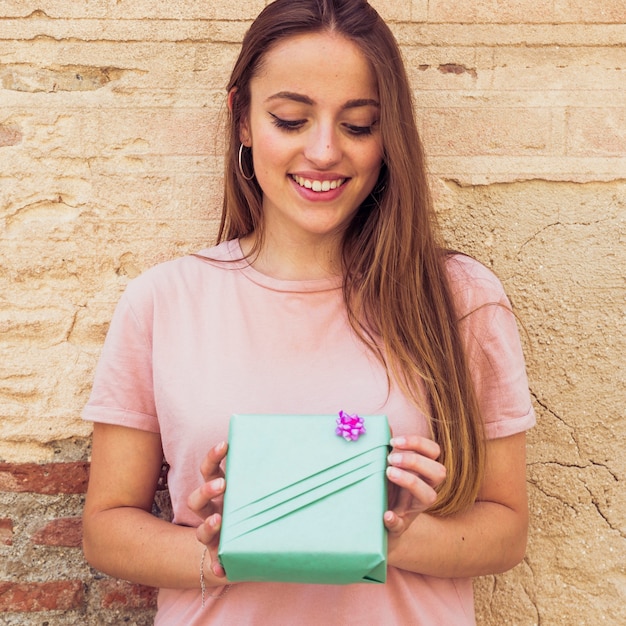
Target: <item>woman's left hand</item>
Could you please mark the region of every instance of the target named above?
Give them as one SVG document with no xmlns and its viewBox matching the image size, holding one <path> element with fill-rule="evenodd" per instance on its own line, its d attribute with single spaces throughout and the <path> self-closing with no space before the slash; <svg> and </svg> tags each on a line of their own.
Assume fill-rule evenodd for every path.
<svg viewBox="0 0 626 626">
<path fill-rule="evenodd" d="M 436 488 L 445 480 L 446 468 L 436 460 L 440 454 L 439 444 L 430 439 L 416 435 L 395 437 L 390 441 L 393 448 L 388 458 L 387 477 L 390 482 L 390 509 L 384 513 L 384 524 L 390 533 L 402 534 L 416 517 L 434 503 L 437 497 Z"/>
</svg>

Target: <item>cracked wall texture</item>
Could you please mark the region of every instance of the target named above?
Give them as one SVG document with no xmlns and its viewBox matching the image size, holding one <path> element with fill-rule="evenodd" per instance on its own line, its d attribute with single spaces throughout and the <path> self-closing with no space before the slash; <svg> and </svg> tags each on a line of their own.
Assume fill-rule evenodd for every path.
<svg viewBox="0 0 626 626">
<path fill-rule="evenodd" d="M 501 277 L 520 317 L 538 425 L 529 435 L 528 472 L 532 526 L 526 560 L 511 572 L 475 582 L 480 625 L 626 624 L 625 375 L 626 267 L 626 1 L 555 0 L 549 3 L 470 0 L 466 2 L 377 0 L 374 4 L 389 21 L 401 45 L 415 91 L 416 110 L 429 159 L 434 197 L 448 243 L 479 258 Z M 77 417 L 89 394 L 93 371 L 115 303 L 128 280 L 153 264 L 209 244 L 215 233 L 220 208 L 221 154 L 219 127 L 226 79 L 249 21 L 266 5 L 262 0 L 160 3 L 122 0 L 5 0 L 0 3 L 0 417 L 0 461 L 10 464 L 87 460 L 90 428 Z M 13 493 L 0 495 L 0 528 L 14 537 L 0 547 L 8 562 L 18 562 L 28 550 L 28 529 L 8 524 L 12 509 L 28 512 L 32 503 Z M 91 583 L 93 575 L 73 552 L 70 560 L 51 552 L 29 574 L 33 580 L 51 580 L 57 570 Z M 84 624 L 85 607 L 72 608 L 42 613 L 5 613 L 8 623 Z M 118 623 L 105 606 L 89 605 L 91 623 Z M 129 607 L 129 623 L 148 623 L 152 608 Z M 64 516 L 63 497 L 56 496 L 49 516 Z M 77 514 L 76 496 L 68 496 L 65 515 Z M 17 577 L 7 565 L 1 580 Z"/>
</svg>

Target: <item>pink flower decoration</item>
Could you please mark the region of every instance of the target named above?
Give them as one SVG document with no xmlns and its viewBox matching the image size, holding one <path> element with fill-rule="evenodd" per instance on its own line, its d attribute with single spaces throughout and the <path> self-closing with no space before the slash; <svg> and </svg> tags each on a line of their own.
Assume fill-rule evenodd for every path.
<svg viewBox="0 0 626 626">
<path fill-rule="evenodd" d="M 348 414 L 343 411 L 339 411 L 339 416 L 336 421 L 337 427 L 335 431 L 336 435 L 341 436 L 347 441 L 357 441 L 360 435 L 366 434 L 366 430 L 364 426 L 364 419 L 355 414 L 353 416 Z"/>
</svg>

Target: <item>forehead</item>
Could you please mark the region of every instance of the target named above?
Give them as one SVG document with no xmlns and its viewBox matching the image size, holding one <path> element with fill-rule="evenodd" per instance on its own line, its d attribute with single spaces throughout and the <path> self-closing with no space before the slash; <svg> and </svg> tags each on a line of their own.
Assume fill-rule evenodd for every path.
<svg viewBox="0 0 626 626">
<path fill-rule="evenodd" d="M 356 43 L 339 34 L 323 32 L 299 35 L 287 38 L 273 46 L 265 55 L 259 70 L 251 82 L 252 98 L 258 97 L 264 99 L 278 92 L 285 91 L 304 94 L 316 102 L 331 101 L 343 101 L 357 99 L 377 99 L 377 88 L 375 76 L 368 61 Z"/>
</svg>

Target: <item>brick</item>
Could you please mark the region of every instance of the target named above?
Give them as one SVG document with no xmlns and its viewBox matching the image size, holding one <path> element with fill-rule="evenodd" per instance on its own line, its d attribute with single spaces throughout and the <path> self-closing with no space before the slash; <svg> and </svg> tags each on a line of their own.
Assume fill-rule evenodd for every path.
<svg viewBox="0 0 626 626">
<path fill-rule="evenodd" d="M 121 50 L 123 41 L 128 46 L 138 43 L 157 42 L 162 43 L 171 42 L 190 43 L 210 41 L 240 45 L 250 22 L 241 21 L 201 22 L 172 20 L 174 19 L 150 20 L 129 19 L 125 17 L 117 20 L 105 19 L 55 20 L 41 19 L 26 20 L 9 18 L 0 20 L 0 40 L 28 42 L 32 45 L 37 45 L 32 41 L 38 37 L 42 39 L 63 39 L 87 42 L 99 42 L 109 46 L 111 41 L 115 42 L 114 47 Z M 95 63 L 101 63 L 103 59 L 96 59 Z M 82 63 L 87 59 L 77 58 Z"/>
<path fill-rule="evenodd" d="M 439 107 L 448 99 L 448 106 L 465 101 L 465 106 L 480 98 L 486 102 L 498 104 L 498 100 L 516 101 L 523 105 L 553 107 L 575 105 L 583 106 L 587 103 L 597 106 L 623 106 L 626 83 L 626 50 L 608 46 L 594 47 L 531 47 L 501 46 L 495 49 L 487 46 L 465 48 L 451 46 L 443 47 L 408 48 L 404 54 L 409 75 L 415 87 L 417 100 L 434 99 Z"/>
<path fill-rule="evenodd" d="M 80 434 L 88 437 L 92 426 L 76 417 L 87 401 L 93 380 L 94 356 L 86 353 L 74 363 L 75 349 L 71 344 L 65 342 L 59 346 L 45 350 L 30 349 L 20 345 L 20 353 L 32 363 L 46 363 L 45 370 L 38 376 L 27 370 L 19 375 L 15 373 L 4 380 L 0 370 L 0 396 L 13 395 L 13 402 L 4 404 L 0 421 L 0 440 L 13 443 L 17 450 L 20 443 L 43 444 L 39 455 L 28 455 L 24 457 L 6 453 L 1 456 L 16 463 L 39 457 L 42 464 L 50 458 L 50 449 L 46 454 L 44 446 L 56 441 L 67 440 Z M 80 467 L 55 470 L 51 476 L 47 474 L 48 470 L 32 470 L 27 467 L 12 466 L 10 470 L 6 464 L 0 471 L 0 491 L 38 492 L 39 487 L 42 493 L 80 493 L 84 491 Z M 0 344 L 0 351 L 14 352 L 19 343 Z M 11 366 L 19 371 L 16 360 Z"/>
<path fill-rule="evenodd" d="M 131 583 L 124 581 L 111 579 L 107 579 L 98 583 L 98 589 L 101 595 L 101 604 L 104 609 L 119 609 L 123 608 L 134 609 L 143 609 L 152 608 L 156 606 L 157 589 L 150 587 Z"/>
<path fill-rule="evenodd" d="M 43 110 L 33 111 L 23 110 L 19 113 L 15 108 L 14 123 L 19 124 L 24 138 L 19 145 L 10 149 L 13 154 L 27 154 L 30 160 L 46 154 L 54 154 L 56 158 L 63 156 L 71 157 L 78 156 L 81 144 L 82 122 L 83 113 L 76 111 L 58 111 L 50 107 Z M 3 94 L 11 92 L 0 83 Z M 18 163 L 25 172 L 26 162 Z M 4 82 L 4 74 L 1 78 Z"/>
<path fill-rule="evenodd" d="M 216 120 L 213 112 L 198 107 L 189 109 L 129 110 L 125 109 L 100 111 L 97 116 L 86 120 L 83 139 L 88 153 L 84 156 L 96 156 L 116 154 L 122 154 L 139 157 L 144 154 L 189 155 L 207 154 L 213 147 L 213 142 L 216 135 Z"/>
<path fill-rule="evenodd" d="M 371 0 L 370 3 L 383 18 L 388 21 L 411 21 L 412 6 L 410 1 L 398 2 L 394 0 Z"/>
<path fill-rule="evenodd" d="M 84 584 L 78 580 L 72 581 L 64 581 L 40 583 L 22 583 L 0 582 L 0 612 L 18 612 L 65 611 L 80 608 L 84 602 Z"/>
<path fill-rule="evenodd" d="M 32 538 L 33 543 L 40 545 L 45 545 L 59 547 L 80 547 L 82 542 L 82 519 L 78 517 L 60 518 L 50 522 L 35 532 Z"/>
<path fill-rule="evenodd" d="M 430 21 L 437 22 L 466 23 L 521 23 L 548 22 L 552 21 L 552 9 L 544 3 L 537 2 L 533 0 L 518 0 L 514 2 L 504 2 L 500 0 L 473 0 L 469 2 L 450 2 L 450 0 L 430 0 L 428 17 Z"/>
<path fill-rule="evenodd" d="M 622 106 L 614 108 L 570 108 L 567 113 L 568 141 L 567 151 L 569 155 L 578 156 L 623 156 L 626 152 L 626 109 Z"/>
<path fill-rule="evenodd" d="M 447 180 L 452 180 L 461 185 L 482 185 L 538 179 L 576 183 L 591 183 L 595 181 L 614 182 L 623 179 L 626 168 L 626 157 L 598 157 L 592 158 L 555 156 L 547 157 L 522 156 L 518 157 L 500 156 L 445 156 L 429 158 L 429 169 L 432 174 Z"/>
<path fill-rule="evenodd" d="M 551 122 L 552 112 L 548 109 L 507 109 L 501 108 L 491 109 L 485 107 L 457 109 L 424 110 L 417 115 L 421 119 L 422 133 L 427 153 L 434 156 L 443 155 L 475 156 L 480 155 L 542 155 L 551 153 Z"/>
<path fill-rule="evenodd" d="M 541 51 L 550 53 L 550 46 L 559 46 L 560 52 L 566 52 L 568 46 L 609 46 L 613 52 L 618 53 L 626 37 L 626 23 L 606 24 L 522 24 L 518 23 L 508 24 L 436 23 L 431 21 L 427 23 L 394 23 L 390 26 L 402 48 L 433 46 L 467 46 L 472 49 L 481 46 L 490 46 L 498 50 L 510 49 L 527 51 L 533 47 L 541 47 Z"/>
<path fill-rule="evenodd" d="M 603 0 L 600 2 L 591 2 L 588 0 L 554 0 L 554 12 L 556 20 L 562 22 L 584 22 L 600 24 L 605 23 L 623 23 L 626 17 L 626 0 Z"/>
<path fill-rule="evenodd" d="M 491 89 L 534 91 L 553 98 L 563 91 L 585 95 L 587 91 L 596 94 L 598 102 L 604 102 L 608 99 L 613 99 L 623 105 L 623 93 L 626 88 L 626 49 L 606 46 L 596 47 L 572 46 L 563 49 L 557 46 L 548 48 L 504 48 L 494 51 L 493 74 L 488 76 Z"/>
<path fill-rule="evenodd" d="M 86 492 L 89 464 L 85 462 L 70 462 L 68 463 L 54 463 L 46 464 L 24 463 L 20 464 L 0 463 L 0 490 L 10 492 L 29 492 L 47 495 L 60 494 L 77 494 Z"/>
<path fill-rule="evenodd" d="M 56 310 L 52 307 L 46 309 L 39 307 L 34 309 L 29 306 L 21 306 L 17 303 L 12 303 L 11 308 L 0 305 L 0 332 L 6 338 L 12 335 L 26 340 L 30 339 L 34 340 L 46 337 L 52 340 L 61 341 L 66 337 L 72 318 L 72 314 L 66 311 Z"/>
<path fill-rule="evenodd" d="M 428 17 L 428 6 L 429 0 L 412 0 L 411 18 L 412 22 L 423 22 L 427 21 Z"/>
<path fill-rule="evenodd" d="M 148 2 L 120 3 L 107 0 L 92 0 L 83 3 L 69 2 L 65 0 L 50 0 L 43 3 L 32 0 L 5 0 L 2 4 L 2 16 L 22 17 L 37 20 L 52 18 L 70 18 L 87 19 L 91 18 L 126 19 L 136 19 L 143 18 L 148 21 L 160 18 L 172 20 L 233 19 L 238 20 L 255 18 L 265 5 L 264 0 L 213 0 L 206 2 L 199 0 L 189 0 L 173 3 L 160 3 Z"/>
<path fill-rule="evenodd" d="M 13 520 L 4 518 L 6 519 L 0 519 L 0 544 L 10 546 L 13 542 Z"/>
<path fill-rule="evenodd" d="M 26 65 L 18 65 L 5 68 L 2 74 L 3 88 L 17 91 L 34 93 L 40 92 L 77 91 L 93 91 L 102 88 L 110 82 L 118 80 L 123 75 L 124 71 L 116 68 L 98 67 L 79 65 L 52 65 L 44 68 Z"/>
</svg>

